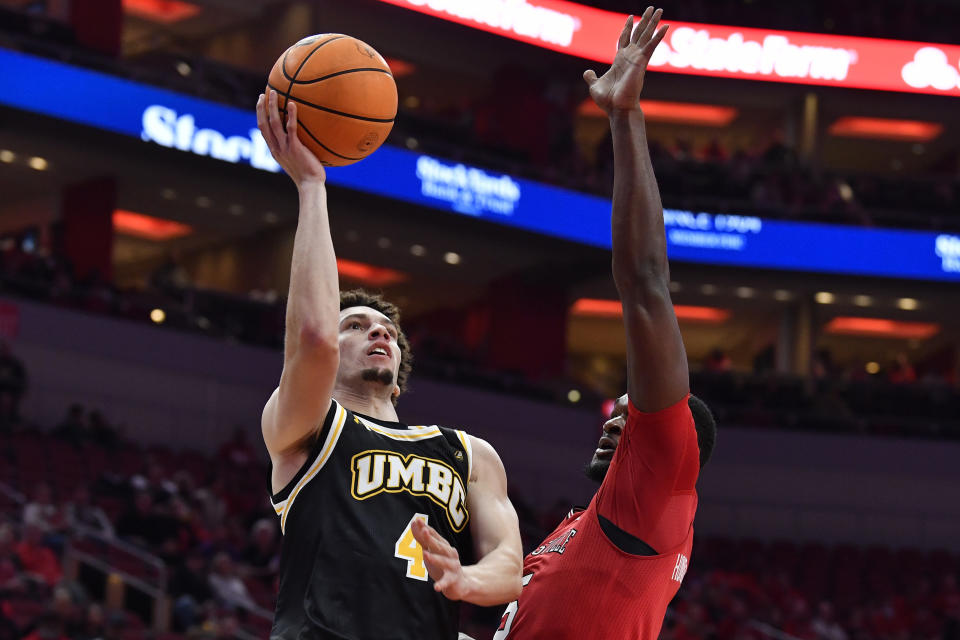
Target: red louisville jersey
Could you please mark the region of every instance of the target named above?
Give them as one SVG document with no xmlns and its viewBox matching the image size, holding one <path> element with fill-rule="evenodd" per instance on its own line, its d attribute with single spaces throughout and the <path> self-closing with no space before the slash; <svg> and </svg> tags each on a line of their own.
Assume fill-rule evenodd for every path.
<svg viewBox="0 0 960 640">
<path fill-rule="evenodd" d="M 519 600 L 509 604 L 493 640 L 554 640 L 611 639 L 656 640 L 668 605 L 677 592 L 686 573 L 691 555 L 696 498 L 695 484 L 699 469 L 699 456 L 692 416 L 685 400 L 658 413 L 644 414 L 631 407 L 628 420 L 603 484 L 586 509 L 572 512 L 524 561 L 523 589 Z M 606 518 L 619 529 L 648 544 L 657 555 L 635 555 L 622 550 L 604 532 L 599 517 Z"/>
</svg>

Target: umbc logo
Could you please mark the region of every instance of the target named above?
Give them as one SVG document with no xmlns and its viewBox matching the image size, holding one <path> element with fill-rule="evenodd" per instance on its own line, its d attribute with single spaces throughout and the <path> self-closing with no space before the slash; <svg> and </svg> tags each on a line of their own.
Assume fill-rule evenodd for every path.
<svg viewBox="0 0 960 640">
<path fill-rule="evenodd" d="M 942 259 L 942 267 L 943 271 L 948 272 L 960 273 L 960 237 L 946 234 L 941 234 L 936 237 L 935 244 L 936 255 Z"/>
<path fill-rule="evenodd" d="M 457 471 L 443 461 L 414 455 L 402 455 L 392 451 L 380 450 L 369 450 L 354 455 L 351 462 L 351 494 L 357 500 L 366 500 L 383 493 L 408 493 L 412 495 L 426 497 L 445 510 L 451 527 L 458 532 L 463 529 L 469 517 L 466 505 L 466 490 L 461 477 Z"/>
</svg>

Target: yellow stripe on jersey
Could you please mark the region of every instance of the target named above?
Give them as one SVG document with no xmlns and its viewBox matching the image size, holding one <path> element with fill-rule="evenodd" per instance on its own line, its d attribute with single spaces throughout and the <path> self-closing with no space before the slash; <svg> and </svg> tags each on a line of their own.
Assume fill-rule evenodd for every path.
<svg viewBox="0 0 960 640">
<path fill-rule="evenodd" d="M 322 469 L 334 449 L 342 431 L 346 418 L 346 412 L 338 403 L 333 425 L 321 452 L 307 472 L 296 485 L 284 504 L 280 508 L 282 512 L 277 512 L 281 517 L 281 532 L 285 534 L 285 524 L 295 499 L 304 486 Z"/>
<path fill-rule="evenodd" d="M 455 430 L 456 433 L 464 448 L 465 453 L 467 457 L 467 464 L 468 468 L 467 479 L 468 485 L 471 480 L 472 474 L 472 448 L 468 434 L 461 430 Z"/>
</svg>

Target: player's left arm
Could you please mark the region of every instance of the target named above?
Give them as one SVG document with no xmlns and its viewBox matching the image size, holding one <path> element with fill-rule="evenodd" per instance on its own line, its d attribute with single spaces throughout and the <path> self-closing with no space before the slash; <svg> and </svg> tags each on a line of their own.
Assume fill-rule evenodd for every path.
<svg viewBox="0 0 960 640">
<path fill-rule="evenodd" d="M 669 291 L 669 272 L 662 204 L 648 149 L 644 116 L 639 102 L 650 57 L 668 30 L 666 26 L 657 28 L 663 11 L 648 7 L 636 28 L 631 15 L 620 35 L 616 57 L 610 69 L 599 79 L 592 70 L 584 74 L 592 99 L 608 115 L 613 140 L 614 172 L 611 225 L 612 231 L 612 272 L 622 304 L 627 343 L 628 393 L 631 404 L 642 412 L 656 412 L 674 405 L 689 394 L 689 378 L 686 354 Z"/>
<path fill-rule="evenodd" d="M 451 600 L 462 600 L 480 606 L 490 606 L 507 603 L 517 599 L 521 592 L 522 548 L 517 514 L 507 495 L 507 480 L 503 464 L 493 447 L 482 439 L 469 436 L 474 460 L 467 495 L 467 505 L 477 564 L 461 566 L 458 552 L 435 530 L 421 520 L 415 520 L 412 526 L 413 535 L 424 549 L 424 561 L 430 576 L 435 582 L 435 589 Z"/>
<path fill-rule="evenodd" d="M 662 203 L 648 148 L 644 116 L 640 102 L 647 66 L 654 51 L 668 29 L 658 24 L 663 11 L 647 8 L 636 27 L 632 16 L 628 19 L 620 35 L 616 57 L 610 69 L 599 79 L 592 70 L 584 74 L 592 99 L 608 114 L 613 141 L 614 177 L 611 224 L 612 232 L 612 273 L 622 304 L 627 346 L 629 414 L 611 468 L 598 495 L 598 513 L 632 535 L 648 542 L 666 507 L 672 491 L 676 490 L 681 468 L 695 434 L 686 399 L 690 391 L 687 357 L 669 291 L 669 269 Z"/>
</svg>

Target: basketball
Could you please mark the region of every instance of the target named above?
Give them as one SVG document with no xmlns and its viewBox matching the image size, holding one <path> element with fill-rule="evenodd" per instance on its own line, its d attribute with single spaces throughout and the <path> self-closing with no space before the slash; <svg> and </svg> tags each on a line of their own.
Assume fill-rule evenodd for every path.
<svg viewBox="0 0 960 640">
<path fill-rule="evenodd" d="M 359 161 L 371 154 L 383 143 L 391 130 L 397 113 L 398 95 L 394 78 L 384 58 L 365 42 L 343 34 L 319 34 L 302 39 L 285 51 L 274 64 L 268 79 L 268 88 L 277 91 L 280 113 L 285 119 L 287 100 L 298 102 L 298 134 L 301 141 L 327 166 L 343 166 Z"/>
</svg>

